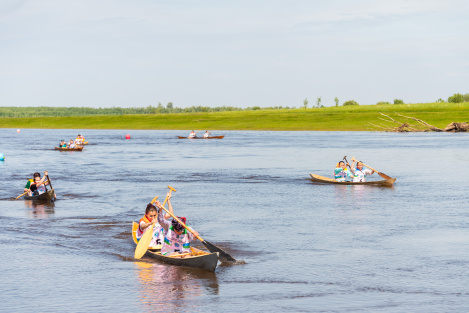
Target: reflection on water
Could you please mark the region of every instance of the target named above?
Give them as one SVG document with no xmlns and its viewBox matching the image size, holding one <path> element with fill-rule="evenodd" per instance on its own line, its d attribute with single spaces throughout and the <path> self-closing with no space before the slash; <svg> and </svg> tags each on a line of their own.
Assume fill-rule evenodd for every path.
<svg viewBox="0 0 469 313">
<path fill-rule="evenodd" d="M 175 312 L 183 309 L 188 312 L 194 311 L 190 306 L 197 298 L 202 296 L 219 294 L 219 287 L 216 275 L 215 273 L 207 271 L 176 266 L 161 263 L 143 262 L 134 262 L 137 267 L 138 280 L 140 284 L 140 299 L 143 304 L 163 307 L 166 312 Z"/>
<path fill-rule="evenodd" d="M 24 200 L 24 203 L 25 207 L 29 208 L 29 215 L 31 215 L 35 218 L 47 218 L 54 214 L 55 212 L 55 204 L 54 202 L 42 201 Z"/>
</svg>

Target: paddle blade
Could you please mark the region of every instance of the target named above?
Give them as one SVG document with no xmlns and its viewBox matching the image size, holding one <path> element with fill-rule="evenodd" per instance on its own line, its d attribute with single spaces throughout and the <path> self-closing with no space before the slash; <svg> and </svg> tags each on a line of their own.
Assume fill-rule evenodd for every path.
<svg viewBox="0 0 469 313">
<path fill-rule="evenodd" d="M 231 256 L 227 253 L 216 246 L 204 240 L 202 242 L 207 249 L 211 252 L 213 253 L 217 252 L 219 253 L 218 258 L 221 262 L 236 262 L 236 260 Z"/>
<path fill-rule="evenodd" d="M 135 250 L 134 257 L 135 259 L 139 259 L 145 254 L 149 247 L 152 238 L 154 225 L 150 225 L 147 229 L 143 235 L 140 239 Z"/>
<path fill-rule="evenodd" d="M 377 172 L 379 175 L 380 176 L 383 178 L 388 180 L 393 179 L 393 178 L 383 173 L 379 172 Z"/>
</svg>

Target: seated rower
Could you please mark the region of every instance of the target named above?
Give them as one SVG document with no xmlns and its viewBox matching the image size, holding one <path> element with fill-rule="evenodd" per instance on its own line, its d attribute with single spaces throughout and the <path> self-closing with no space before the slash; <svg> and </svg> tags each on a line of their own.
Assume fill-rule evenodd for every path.
<svg viewBox="0 0 469 313">
<path fill-rule="evenodd" d="M 73 140 L 70 140 L 68 147 L 69 148 L 74 149 L 72 148 L 76 148 L 76 145 Z"/>
<path fill-rule="evenodd" d="M 189 136 L 189 138 L 195 138 L 196 136 L 196 132 L 195 134 L 194 130 L 192 130 Z"/>
<path fill-rule="evenodd" d="M 158 211 L 155 205 L 149 203 L 146 208 L 145 215 L 140 219 L 136 234 L 137 241 L 139 241 L 143 235 L 147 230 L 149 226 L 154 225 L 152 239 L 149 245 L 151 247 L 157 246 L 162 244 L 164 239 L 164 235 L 163 228 L 157 223 L 157 219 Z M 163 218 L 168 219 L 171 215 L 167 214 Z M 154 203 L 159 206 L 162 205 L 157 201 Z M 172 208 L 169 204 L 169 211 L 172 212 Z"/>
<path fill-rule="evenodd" d="M 350 168 L 350 165 L 347 163 L 346 165 L 344 161 L 339 161 L 335 170 L 334 171 L 334 176 L 335 180 L 339 182 L 343 182 L 346 181 L 347 177 L 353 177 L 353 174 L 349 171 L 347 169 L 347 164 Z"/>
<path fill-rule="evenodd" d="M 372 175 L 374 172 L 373 170 L 365 169 L 363 167 L 363 163 L 360 161 L 357 162 L 356 168 L 355 169 L 355 164 L 356 160 L 354 158 L 351 169 L 351 170 L 353 174 L 353 182 L 366 182 L 366 176 Z"/>
<path fill-rule="evenodd" d="M 45 181 L 49 171 L 45 171 L 45 173 L 42 179 L 40 178 L 40 174 L 35 172 L 34 177 L 34 181 L 30 183 L 28 196 L 29 195 L 40 195 L 46 192 L 47 191 L 45 187 L 46 185 L 50 185 L 48 181 L 44 182 Z"/>
<path fill-rule="evenodd" d="M 40 173 L 37 172 L 33 174 L 33 179 L 29 179 L 27 182 L 27 183 L 24 188 L 24 192 L 28 192 L 28 195 L 31 196 L 32 194 L 30 187 L 31 189 L 31 184 L 34 184 L 35 182 L 36 177 L 38 177 L 40 180 Z M 35 189 L 34 187 L 33 189 Z"/>
<path fill-rule="evenodd" d="M 158 221 L 164 230 L 164 240 L 161 251 L 161 254 L 167 256 L 180 254 L 185 253 L 191 253 L 190 242 L 194 239 L 194 235 L 186 229 L 174 219 L 170 222 L 164 218 L 164 213 L 161 206 L 157 206 L 160 210 L 158 216 Z M 185 225 L 186 222 L 186 217 L 178 217 Z M 169 198 L 168 200 L 168 206 L 171 206 Z M 195 230 L 194 232 L 198 237 L 198 234 Z"/>
<path fill-rule="evenodd" d="M 59 145 L 60 148 L 66 148 L 67 145 L 65 141 L 62 139 Z"/>
<path fill-rule="evenodd" d="M 210 134 L 210 132 L 206 131 L 203 136 L 203 138 L 209 138 Z"/>
</svg>

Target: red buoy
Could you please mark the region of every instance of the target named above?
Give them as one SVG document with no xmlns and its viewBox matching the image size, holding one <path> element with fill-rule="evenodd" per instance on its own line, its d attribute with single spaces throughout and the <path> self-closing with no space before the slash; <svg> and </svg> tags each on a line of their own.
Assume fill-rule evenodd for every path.
<svg viewBox="0 0 469 313">
<path fill-rule="evenodd" d="M 125 137 L 126 139 L 130 139 L 131 138 L 129 134 L 128 133 Z"/>
</svg>

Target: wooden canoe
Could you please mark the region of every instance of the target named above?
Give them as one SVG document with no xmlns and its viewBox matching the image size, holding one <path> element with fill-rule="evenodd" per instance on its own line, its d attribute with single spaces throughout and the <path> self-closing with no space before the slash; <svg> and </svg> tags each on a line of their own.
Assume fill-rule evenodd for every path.
<svg viewBox="0 0 469 313">
<path fill-rule="evenodd" d="M 377 181 L 357 182 L 351 182 L 349 181 L 339 182 L 334 179 L 313 174 L 310 174 L 311 178 L 311 180 L 315 182 L 332 184 L 345 185 L 363 185 L 384 186 L 392 186 L 396 179 L 397 178 L 382 180 Z"/>
<path fill-rule="evenodd" d="M 64 151 L 82 151 L 84 147 L 82 145 L 81 147 L 71 148 L 65 148 L 59 147 L 55 147 L 55 150 Z"/>
<path fill-rule="evenodd" d="M 132 237 L 135 244 L 139 243 L 138 242 L 136 232 L 137 234 L 137 229 L 139 225 L 137 222 L 133 222 L 132 225 Z M 150 250 L 161 250 L 161 245 L 159 245 L 155 246 L 149 247 Z"/>
<path fill-rule="evenodd" d="M 147 256 L 162 262 L 165 263 L 179 266 L 203 269 L 212 272 L 214 272 L 218 264 L 218 253 L 209 253 L 195 248 L 191 248 L 194 255 L 172 256 L 166 256 L 162 255 L 160 250 L 154 249 L 156 247 L 150 247 L 148 251 L 144 254 Z M 135 243 L 137 243 L 136 234 L 138 223 L 133 222 L 132 229 L 132 237 Z"/>
<path fill-rule="evenodd" d="M 38 201 L 51 202 L 54 198 L 55 193 L 54 189 L 51 189 L 42 194 L 34 196 L 35 195 L 31 196 L 26 195 L 22 198 L 25 200 L 33 200 Z"/>
<path fill-rule="evenodd" d="M 191 137 L 193 138 L 188 137 L 178 136 L 179 139 L 223 139 L 224 137 L 224 135 L 220 136 L 211 136 L 206 138 L 202 137 Z"/>
<path fill-rule="evenodd" d="M 198 249 L 192 248 L 193 252 L 197 253 L 197 255 L 186 255 L 183 257 L 178 256 L 174 257 L 162 255 L 160 251 L 154 251 L 148 250 L 145 255 L 158 260 L 164 263 L 180 266 L 195 268 L 203 269 L 214 273 L 218 263 L 218 253 L 209 253 Z"/>
</svg>

